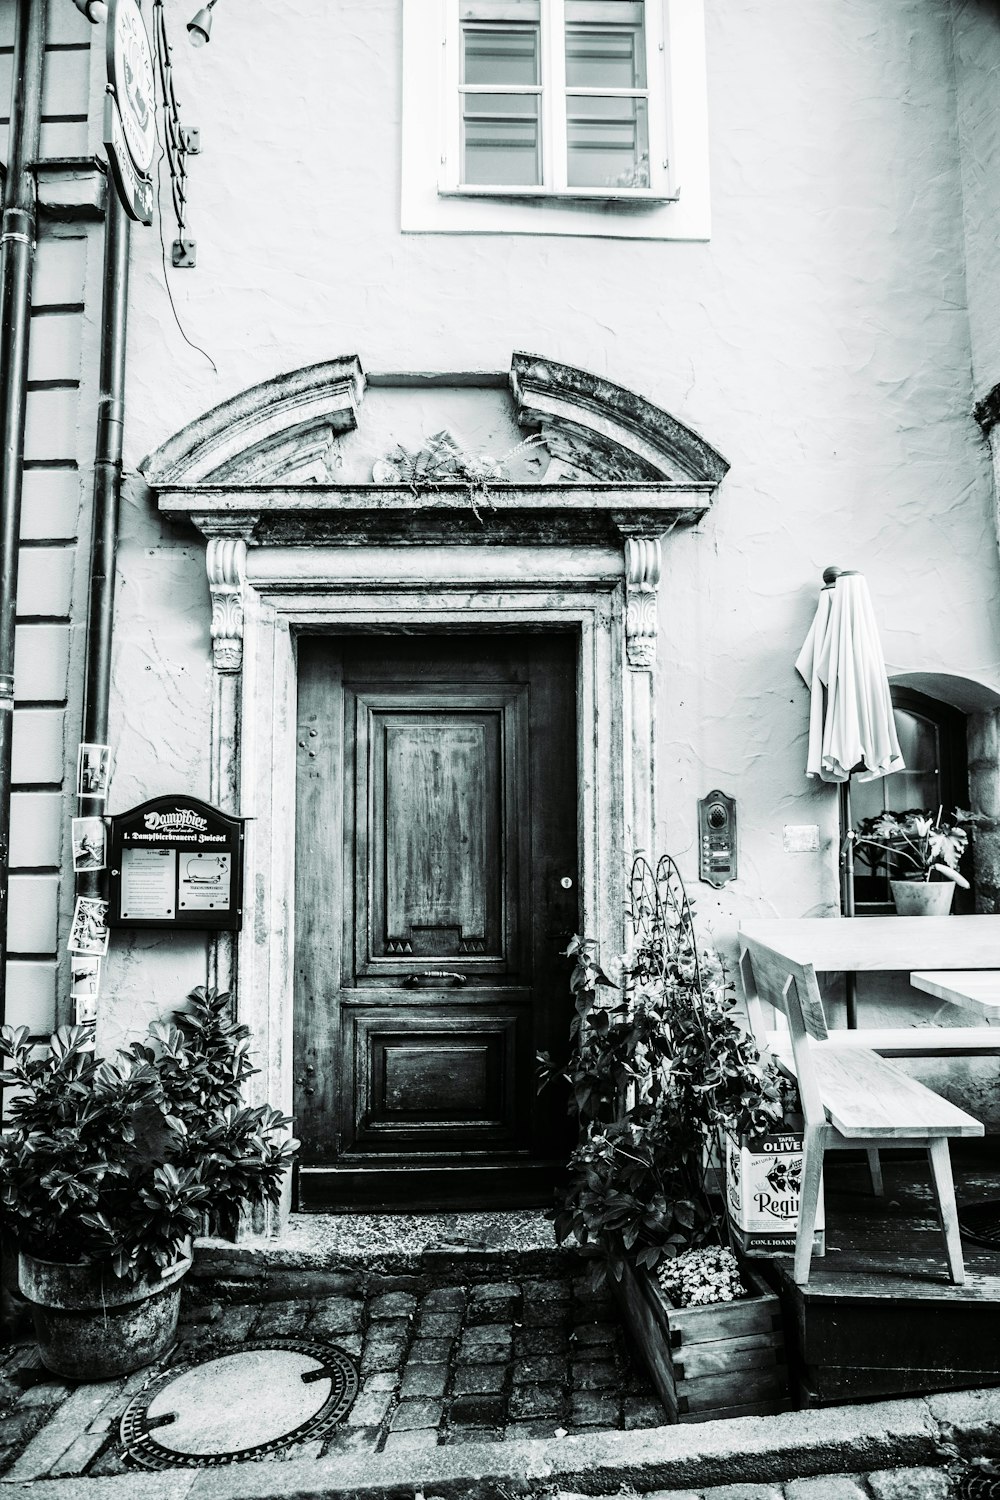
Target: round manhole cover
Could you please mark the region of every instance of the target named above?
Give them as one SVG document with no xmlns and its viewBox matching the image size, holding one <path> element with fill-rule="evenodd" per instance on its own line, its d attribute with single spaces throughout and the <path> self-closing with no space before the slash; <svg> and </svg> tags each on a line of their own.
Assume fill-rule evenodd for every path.
<svg viewBox="0 0 1000 1500">
<path fill-rule="evenodd" d="M 122 1417 L 121 1436 L 126 1452 L 148 1468 L 208 1466 L 257 1457 L 322 1433 L 344 1417 L 358 1394 L 358 1375 L 352 1359 L 337 1347 L 304 1340 L 274 1339 L 244 1343 L 238 1349 L 167 1370 L 132 1401 Z"/>
</svg>

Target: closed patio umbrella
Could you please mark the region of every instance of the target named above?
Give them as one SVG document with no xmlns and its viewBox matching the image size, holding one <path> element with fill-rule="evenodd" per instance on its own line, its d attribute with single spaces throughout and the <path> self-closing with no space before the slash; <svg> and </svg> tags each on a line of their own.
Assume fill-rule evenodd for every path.
<svg viewBox="0 0 1000 1500">
<path fill-rule="evenodd" d="M 883 654 L 866 579 L 858 572 L 826 568 L 817 613 L 794 666 L 811 689 L 811 700 L 807 774 L 839 785 L 842 835 L 841 864 L 842 909 L 845 916 L 854 916 L 854 873 L 850 785 L 852 774 L 867 782 L 904 769 Z M 848 977 L 848 1025 L 856 1025 L 856 1004 L 852 975 Z"/>
<path fill-rule="evenodd" d="M 851 775 L 870 781 L 905 767 L 898 740 L 884 659 L 867 583 L 861 574 L 828 568 L 823 579 L 832 578 L 821 592 L 817 613 L 795 665 L 812 692 L 807 774 L 849 786 Z"/>
</svg>

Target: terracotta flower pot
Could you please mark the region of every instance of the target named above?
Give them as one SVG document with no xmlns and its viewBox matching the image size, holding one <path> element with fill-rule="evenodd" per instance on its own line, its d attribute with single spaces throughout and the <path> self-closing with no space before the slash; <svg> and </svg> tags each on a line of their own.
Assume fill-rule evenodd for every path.
<svg viewBox="0 0 1000 1500">
<path fill-rule="evenodd" d="M 190 1255 L 176 1262 L 163 1276 L 124 1285 L 107 1265 L 47 1262 L 22 1251 L 17 1264 L 20 1291 L 30 1304 L 42 1363 L 53 1373 L 76 1380 L 104 1379 L 126 1374 L 158 1359 L 167 1351 L 175 1337 L 183 1277 L 192 1264 Z"/>
<path fill-rule="evenodd" d="M 943 916 L 950 913 L 956 885 L 950 880 L 937 882 L 891 880 L 890 884 L 897 913 L 902 916 Z"/>
</svg>

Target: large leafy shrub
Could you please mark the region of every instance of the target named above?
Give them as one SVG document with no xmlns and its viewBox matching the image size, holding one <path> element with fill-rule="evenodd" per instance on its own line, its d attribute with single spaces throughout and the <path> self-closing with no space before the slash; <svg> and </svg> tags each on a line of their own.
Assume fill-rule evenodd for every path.
<svg viewBox="0 0 1000 1500">
<path fill-rule="evenodd" d="M 554 1218 L 557 1237 L 600 1246 L 604 1263 L 618 1279 L 626 1257 L 647 1268 L 697 1246 L 726 1243 L 724 1200 L 709 1193 L 709 1163 L 726 1133 L 760 1135 L 782 1119 L 787 1093 L 773 1062 L 762 1060 L 753 1039 L 737 1019 L 734 989 L 717 954 L 700 952 L 690 905 L 674 863 L 665 857 L 653 872 L 643 859 L 633 868 L 631 909 L 634 943 L 622 966 L 621 984 L 616 986 L 599 965 L 594 944 L 577 936 L 566 951 L 575 960 L 570 982 L 575 1004 L 569 1063 L 559 1068 L 546 1053 L 538 1058 L 543 1079 L 559 1073 L 571 1085 L 570 1107 L 579 1120 L 581 1141 L 569 1160 L 570 1182 Z"/>
<path fill-rule="evenodd" d="M 90 1031 L 74 1026 L 58 1030 L 41 1056 L 26 1029 L 0 1028 L 0 1052 L 9 1060 L 0 1082 L 12 1088 L 8 1110 L 12 1128 L 0 1138 L 0 1220 L 24 1249 L 44 1260 L 108 1262 L 116 1275 L 129 1281 L 161 1271 L 179 1259 L 189 1238 L 201 1230 L 208 1214 L 218 1227 L 232 1228 L 242 1208 L 279 1200 L 282 1177 L 298 1144 L 286 1136 L 291 1120 L 269 1106 L 248 1107 L 241 1102 L 242 1084 L 257 1071 L 249 1061 L 250 1029 L 231 1018 L 229 995 L 197 988 L 171 1023 L 155 1023 L 142 1041 L 106 1060 L 94 1056 Z"/>
</svg>

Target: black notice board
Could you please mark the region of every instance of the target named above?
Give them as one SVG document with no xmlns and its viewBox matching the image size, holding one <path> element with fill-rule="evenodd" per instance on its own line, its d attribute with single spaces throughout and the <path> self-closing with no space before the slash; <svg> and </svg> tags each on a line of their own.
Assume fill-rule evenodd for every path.
<svg viewBox="0 0 1000 1500">
<path fill-rule="evenodd" d="M 180 795 L 158 797 L 110 818 L 108 926 L 118 928 L 188 928 L 238 931 L 242 925 L 244 819 L 228 815 L 197 798 Z"/>
</svg>

